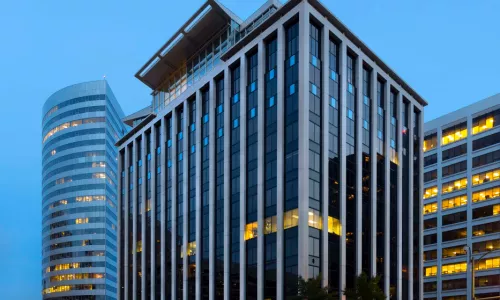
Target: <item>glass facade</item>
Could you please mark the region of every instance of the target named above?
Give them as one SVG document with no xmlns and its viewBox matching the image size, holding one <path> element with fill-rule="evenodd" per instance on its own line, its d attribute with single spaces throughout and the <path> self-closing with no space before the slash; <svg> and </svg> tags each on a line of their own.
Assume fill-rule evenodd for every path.
<svg viewBox="0 0 500 300">
<path fill-rule="evenodd" d="M 45 102 L 42 113 L 42 269 L 42 298 L 74 299 L 79 296 L 89 299 L 116 299 L 118 278 L 124 279 L 123 273 L 118 277 L 117 271 L 118 265 L 124 264 L 124 248 L 117 245 L 117 238 L 123 241 L 127 232 L 123 227 L 118 232 L 118 223 L 123 222 L 127 208 L 123 203 L 119 207 L 118 194 L 123 198 L 126 192 L 126 172 L 118 172 L 119 165 L 125 169 L 126 160 L 123 156 L 118 161 L 118 152 L 114 145 L 120 137 L 126 133 L 126 129 L 120 120 L 125 116 L 106 81 L 94 81 L 69 86 L 55 93 Z"/>
</svg>

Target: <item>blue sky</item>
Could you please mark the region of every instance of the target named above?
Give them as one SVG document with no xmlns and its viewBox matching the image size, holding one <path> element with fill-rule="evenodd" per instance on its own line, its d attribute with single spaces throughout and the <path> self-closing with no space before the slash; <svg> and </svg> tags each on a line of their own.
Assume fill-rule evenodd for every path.
<svg viewBox="0 0 500 300">
<path fill-rule="evenodd" d="M 203 0 L 170 1 L 64 0 L 5 0 L 0 2 L 0 137 L 0 204 L 0 289 L 3 299 L 39 299 L 41 283 L 41 201 L 40 197 L 41 165 L 41 108 L 46 98 L 56 90 L 77 82 L 99 79 L 105 74 L 126 115 L 145 106 L 150 100 L 149 89 L 135 78 L 134 74 L 201 5 Z M 499 0 L 376 0 L 323 1 L 329 9 L 405 80 L 430 103 L 425 112 L 428 120 L 494 94 L 500 92 L 500 26 L 497 21 L 500 4 Z M 260 6 L 265 0 L 220 0 L 243 19 Z"/>
</svg>

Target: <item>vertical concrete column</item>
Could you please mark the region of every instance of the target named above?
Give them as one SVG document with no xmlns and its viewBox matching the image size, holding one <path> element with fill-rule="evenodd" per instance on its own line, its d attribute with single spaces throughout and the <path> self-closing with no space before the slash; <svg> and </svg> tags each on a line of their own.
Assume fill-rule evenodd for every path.
<svg viewBox="0 0 500 300">
<path fill-rule="evenodd" d="M 356 87 L 355 91 L 356 95 L 356 111 L 354 112 L 356 116 L 355 120 L 356 132 L 356 141 L 355 139 L 356 147 L 356 189 L 355 193 L 356 209 L 356 231 L 355 235 L 356 243 L 356 275 L 360 275 L 362 268 L 362 244 L 362 215 L 363 217 L 362 206 L 363 203 L 362 198 L 363 197 L 362 188 L 363 183 L 362 180 L 363 172 L 362 151 L 363 143 L 362 145 L 363 125 L 363 76 L 363 60 L 358 56 L 356 60 L 355 71 L 355 81 Z"/>
<path fill-rule="evenodd" d="M 385 192 L 385 222 L 384 241 L 385 245 L 384 250 L 385 250 L 384 261 L 385 274 L 384 285 L 384 294 L 389 296 L 390 278 L 390 251 L 389 247 L 390 243 L 390 217 L 391 219 L 390 210 L 390 154 L 390 124 L 391 120 L 390 109 L 390 85 L 387 81 L 384 86 L 384 94 L 385 116 L 385 135 L 384 139 L 385 155 L 385 184 L 384 188 Z"/>
<path fill-rule="evenodd" d="M 283 247 L 284 243 L 284 231 L 283 227 L 284 219 L 283 213 L 284 209 L 284 128 L 284 74 L 285 40 L 285 31 L 283 26 L 279 26 L 277 30 L 277 99 L 276 103 L 277 107 L 277 251 L 277 300 L 283 300 L 284 272 L 284 251 Z"/>
<path fill-rule="evenodd" d="M 124 245 L 123 256 L 124 265 L 123 269 L 124 273 L 124 282 L 123 299 L 127 299 L 127 297 L 130 292 L 131 287 L 129 287 L 128 281 L 129 275 L 130 277 L 129 270 L 129 234 L 130 227 L 129 220 L 129 198 L 130 188 L 129 155 L 130 150 L 128 145 L 125 145 L 124 156 L 125 154 L 125 164 L 124 168 L 125 172 L 125 187 L 124 204 L 125 208 L 124 225 Z"/>
<path fill-rule="evenodd" d="M 132 296 L 133 300 L 137 300 L 137 256 L 137 207 L 138 203 L 137 194 L 137 189 L 139 188 L 137 182 L 138 177 L 137 158 L 138 147 L 137 143 L 137 139 L 134 139 L 133 144 L 133 148 L 132 165 L 134 170 L 132 182 L 133 182 L 134 189 L 132 190 L 133 194 L 133 222 L 132 226 L 133 230 L 133 240 L 132 244 L 133 246 L 132 251 L 133 269 L 132 280 L 133 278 Z"/>
<path fill-rule="evenodd" d="M 370 238 L 371 242 L 370 265 L 371 274 L 366 274 L 373 277 L 376 276 L 376 263 L 377 253 L 376 248 L 377 221 L 377 153 L 378 149 L 377 132 L 378 128 L 377 95 L 377 73 L 375 69 L 373 69 L 370 74 L 370 102 L 371 100 L 370 106 L 371 124 L 369 124 L 370 132 L 370 141 L 371 151 L 370 155 L 371 169 L 370 186 L 371 208 L 371 227 Z"/>
<path fill-rule="evenodd" d="M 442 151 L 441 146 L 442 136 L 442 132 L 441 128 L 438 128 L 437 133 L 437 144 L 436 148 L 437 160 L 437 174 L 438 182 L 437 180 L 438 196 L 431 201 L 436 201 L 438 207 L 436 215 L 437 221 L 437 227 L 438 229 L 442 228 L 442 211 L 439 206 L 441 202 L 442 196 L 442 179 L 442 170 L 441 164 L 442 160 Z M 438 259 L 437 260 L 437 277 L 436 275 L 437 283 L 437 298 L 441 300 L 442 282 L 442 277 L 441 273 L 442 265 L 442 259 Z M 442 233 L 437 231 L 437 257 L 442 258 Z M 468 197 L 468 206 L 470 201 Z"/>
<path fill-rule="evenodd" d="M 328 230 L 329 200 L 329 97 L 329 30 L 325 25 L 321 30 L 320 46 L 321 62 L 321 113 L 322 117 L 321 121 L 322 133 L 321 165 L 322 177 L 321 187 L 323 227 L 322 234 L 322 254 L 321 260 L 322 264 L 320 268 L 322 277 L 322 282 L 323 286 L 328 286 L 329 275 L 328 268 L 329 261 L 328 248 L 329 243 Z"/>
<path fill-rule="evenodd" d="M 156 167 L 156 150 L 157 146 L 156 137 L 156 131 L 162 128 L 158 128 L 153 124 L 150 135 L 151 143 L 151 151 L 150 149 L 151 157 L 151 165 L 150 169 L 151 175 L 151 223 L 150 237 L 151 236 L 150 242 L 151 264 L 150 268 L 151 275 L 150 273 L 151 281 L 150 292 L 152 300 L 155 298 L 156 289 L 160 288 L 156 286 L 156 257 L 155 253 L 156 243 L 156 178 L 157 174 Z M 163 123 L 163 119 L 159 122 Z"/>
<path fill-rule="evenodd" d="M 176 109 L 173 109 L 172 114 L 172 172 L 172 188 L 171 192 L 172 200 L 172 225 L 171 248 L 171 299 L 177 299 L 177 288 L 176 290 L 177 274 L 176 270 L 177 268 L 177 260 L 176 262 L 177 248 L 176 244 L 177 236 L 177 166 L 178 162 L 177 143 L 178 136 L 177 132 L 178 122 L 178 113 Z M 162 180 L 164 175 L 164 170 L 162 170 Z M 162 214 L 165 210 L 165 207 L 162 207 Z M 162 230 L 164 230 L 165 226 L 162 226 Z M 167 220 L 164 217 L 163 220 Z M 166 250 L 164 247 L 161 248 Z"/>
<path fill-rule="evenodd" d="M 346 280 L 346 184 L 345 186 L 346 178 L 346 117 L 347 105 L 346 107 L 347 100 L 346 96 L 347 86 L 347 46 L 345 37 L 343 37 L 340 47 L 340 118 L 340 158 L 340 193 L 339 197 L 340 201 L 340 221 L 342 228 L 340 239 L 340 279 L 339 285 L 341 290 L 345 290 Z M 345 295 L 340 295 L 340 299 L 346 299 Z"/>
<path fill-rule="evenodd" d="M 472 210 L 472 172 L 473 168 L 472 161 L 472 155 L 467 155 L 467 219 L 467 235 L 466 242 L 468 246 L 472 249 L 472 223 L 473 217 Z M 473 120 L 472 115 L 467 115 L 467 128 L 468 136 L 466 140 L 467 142 L 467 153 L 473 153 L 472 142 L 472 137 L 468 137 L 472 134 Z M 472 282 L 470 272 L 472 272 L 470 264 L 468 264 L 467 267 L 466 277 L 467 283 L 467 295 L 471 295 L 472 291 Z M 443 160 L 439 160 L 440 163 Z M 442 208 L 441 204 L 439 208 Z M 437 178 L 442 178 L 441 176 Z M 441 226 L 437 228 L 442 228 Z M 442 169 L 441 167 L 438 169 Z"/>
<path fill-rule="evenodd" d="M 403 92 L 399 91 L 397 97 L 397 110 L 396 114 L 397 120 L 397 129 L 396 133 L 397 137 L 397 144 L 398 168 L 397 179 L 397 208 L 398 206 L 397 215 L 397 295 L 397 299 L 402 299 L 402 231 L 402 199 L 403 195 L 402 191 L 403 179 L 403 167 L 402 169 L 403 161 L 403 141 L 402 130 L 403 126 L 402 117 L 402 110 L 403 104 L 402 93 Z"/>
<path fill-rule="evenodd" d="M 183 299 L 187 299 L 188 289 L 188 281 L 187 274 L 188 264 L 186 251 L 188 242 L 188 233 L 189 211 L 188 207 L 189 197 L 189 158 L 188 160 L 189 146 L 188 132 L 189 128 L 189 109 L 188 102 L 186 99 L 183 104 L 184 106 L 184 122 L 182 130 L 183 132 L 183 162 L 182 160 L 184 170 L 183 175 L 184 176 L 183 183 L 183 240 L 181 250 L 183 253 L 183 280 L 184 281 L 183 288 Z"/>
<path fill-rule="evenodd" d="M 196 222 L 195 220 L 196 228 L 196 244 L 197 248 L 196 253 L 195 287 L 196 299 L 201 299 L 201 260 L 202 254 L 200 250 L 202 242 L 202 224 L 201 220 L 202 214 L 202 204 L 201 191 L 202 187 L 201 180 L 201 150 L 202 152 L 201 139 L 202 104 L 201 95 L 201 91 L 197 89 L 196 93 L 195 106 L 196 104 L 195 137 L 195 158 L 196 162 L 195 166 L 196 192 L 195 190 L 196 206 Z"/>
<path fill-rule="evenodd" d="M 240 133 L 240 299 L 246 299 L 246 245 L 244 236 L 246 221 L 246 192 L 247 188 L 246 183 L 246 173 L 247 169 L 246 160 L 247 155 L 246 151 L 247 119 L 247 58 L 245 53 L 243 53 L 240 59 L 241 63 L 240 68 L 241 75 L 240 76 Z"/>
<path fill-rule="evenodd" d="M 143 201 L 141 207 L 139 207 L 141 220 L 142 224 L 141 229 L 142 251 L 141 252 L 141 274 L 142 272 L 141 281 L 141 300 L 146 300 L 146 272 L 147 268 L 146 263 L 146 252 L 149 246 L 146 242 L 146 226 L 147 228 L 146 219 L 146 207 L 147 201 L 146 186 L 147 181 L 146 166 L 147 162 L 146 155 L 147 144 L 145 131 L 141 135 L 142 140 L 141 145 L 141 155 L 140 159 L 142 160 L 141 175 L 142 181 L 141 190 L 140 192 L 142 196 Z"/>
<path fill-rule="evenodd" d="M 418 208 L 419 212 L 422 212 L 423 186 L 424 180 L 423 171 L 424 167 L 423 154 L 424 128 L 424 111 L 422 108 L 419 118 L 418 122 L 419 138 L 419 167 L 419 195 L 417 200 L 419 201 L 419 206 Z M 421 216 L 419 224 L 419 234 L 420 232 L 419 241 L 419 280 L 419 299 L 423 299 L 423 262 L 423 220 Z"/>
<path fill-rule="evenodd" d="M 407 113 L 408 117 L 408 128 L 407 133 L 409 141 L 408 157 L 409 161 L 409 169 L 404 171 L 408 173 L 408 181 L 409 185 L 407 198 L 408 197 L 409 216 L 408 220 L 403 220 L 403 222 L 408 222 L 408 228 L 410 229 L 407 237 L 405 233 L 402 237 L 408 239 L 409 250 L 408 253 L 403 253 L 403 255 L 407 255 L 409 263 L 407 272 L 408 274 L 408 295 L 401 295 L 406 299 L 411 299 L 413 296 L 413 270 L 414 266 L 413 259 L 413 254 L 414 250 L 413 245 L 413 240 L 414 236 L 413 225 L 414 218 L 413 216 L 414 210 L 413 206 L 415 201 L 413 192 L 414 188 L 414 182 L 413 178 L 414 166 L 413 160 L 414 154 L 414 134 L 415 134 L 413 125 L 414 119 L 413 110 L 414 112 L 414 106 L 411 101 L 408 105 L 408 109 Z"/>
<path fill-rule="evenodd" d="M 232 99 L 230 99 L 230 70 L 227 66 L 224 71 L 224 300 L 230 300 L 230 287 L 231 283 L 230 278 L 230 253 L 231 249 L 230 244 L 230 233 L 231 211 L 230 207 L 231 203 L 231 194 L 230 190 L 231 186 L 231 171 L 230 162 L 231 154 L 230 156 L 231 134 L 231 107 Z"/>
<path fill-rule="evenodd" d="M 258 120 L 257 156 L 258 160 L 257 165 L 257 219 L 258 224 L 257 245 L 257 300 L 263 300 L 264 298 L 264 246 L 264 194 L 264 136 L 265 104 L 265 75 L 265 48 L 264 41 L 261 39 L 258 43 L 258 77 L 257 84 L 258 110 L 257 114 Z"/>
<path fill-rule="evenodd" d="M 209 299 L 214 299 L 215 291 L 214 281 L 215 277 L 215 201 L 215 190 L 216 186 L 215 167 L 216 160 L 215 155 L 215 127 L 216 119 L 215 115 L 216 103 L 216 90 L 215 79 L 210 80 L 209 115 L 209 193 Z"/>
<path fill-rule="evenodd" d="M 166 243 L 165 239 L 166 235 L 167 217 L 166 194 L 166 181 L 167 167 L 166 169 L 167 151 L 165 148 L 166 142 L 166 121 L 163 117 L 159 127 L 155 127 L 155 131 L 160 129 L 160 144 L 156 145 L 156 135 L 153 139 L 155 147 L 154 150 L 154 164 L 152 160 L 152 166 L 154 166 L 154 170 L 153 172 L 155 180 L 156 180 L 156 176 L 160 176 L 161 183 L 160 200 L 160 205 L 161 209 L 160 216 L 161 245 L 161 300 L 165 300 L 166 295 L 166 266 L 165 268 L 166 260 L 166 255 L 170 255 L 170 253 L 166 253 Z M 158 147 L 160 147 L 160 175 L 156 167 L 156 153 Z M 156 193 L 156 182 L 154 180 L 155 191 Z M 155 259 L 156 261 L 156 255 L 154 255 Z"/>
<path fill-rule="evenodd" d="M 298 274 L 304 278 L 309 278 L 308 269 L 309 250 L 308 246 L 309 228 L 308 222 L 309 202 L 309 92 L 310 88 L 309 77 L 310 46 L 309 41 L 310 35 L 309 6 L 308 2 L 302 2 L 299 12 L 299 47 L 298 70 L 299 74 L 298 89 L 298 106 L 299 108 L 298 127 L 301 133 L 299 134 L 298 167 L 298 201 L 299 215 L 298 242 L 299 246 L 298 253 Z"/>
<path fill-rule="evenodd" d="M 124 242 L 122 238 L 121 232 L 124 225 L 122 222 L 122 209 L 123 201 L 122 189 L 124 188 L 122 184 L 122 173 L 124 167 L 122 161 L 123 153 L 120 151 L 118 151 L 118 172 L 117 177 L 118 181 L 117 186 L 118 184 L 117 191 L 118 198 L 117 213 L 118 219 L 117 234 L 118 238 L 117 239 L 117 267 L 118 265 L 117 272 L 117 299 L 121 300 L 123 295 L 122 286 L 124 284 L 121 280 L 121 275 L 123 271 L 124 266 L 120 263 L 122 258 L 122 249 Z"/>
</svg>

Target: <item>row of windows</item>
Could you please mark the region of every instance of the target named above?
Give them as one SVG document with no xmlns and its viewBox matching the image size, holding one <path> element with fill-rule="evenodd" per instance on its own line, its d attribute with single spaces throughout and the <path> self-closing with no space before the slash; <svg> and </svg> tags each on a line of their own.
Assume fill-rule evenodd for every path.
<svg viewBox="0 0 500 300">
<path fill-rule="evenodd" d="M 43 228 L 42 233 L 45 233 L 46 231 L 61 227 L 70 225 L 79 224 L 93 223 L 101 223 L 105 222 L 105 218 L 103 217 L 90 217 L 86 218 L 82 218 L 67 220 L 65 220 L 53 223 L 44 227 Z"/>
<path fill-rule="evenodd" d="M 55 112 L 67 106 L 76 104 L 89 101 L 106 100 L 106 95 L 104 94 L 100 94 L 98 95 L 92 95 L 79 97 L 70 99 L 62 102 L 53 107 L 47 112 L 43 118 L 42 122 L 44 122 L 46 118 L 53 114 Z"/>
<path fill-rule="evenodd" d="M 104 128 L 92 128 L 88 129 L 83 129 L 70 132 L 62 134 L 56 137 L 55 137 L 43 145 L 42 153 L 44 153 L 49 149 L 55 144 L 61 141 L 72 138 L 81 136 L 85 136 L 86 137 L 91 135 L 106 134 L 106 129 Z"/>
<path fill-rule="evenodd" d="M 45 268 L 45 273 L 48 273 L 57 271 L 74 269 L 85 268 L 94 268 L 105 267 L 105 262 L 76 262 L 74 263 L 69 263 L 59 264 L 51 266 Z"/>
<path fill-rule="evenodd" d="M 78 235 L 99 234 L 105 234 L 106 230 L 103 228 L 86 228 L 88 229 L 68 230 L 67 230 L 51 234 L 45 237 L 42 242 L 48 242 L 46 241 L 67 237 L 78 236 Z M 114 236 L 110 231 L 106 231 L 112 236 Z"/>
<path fill-rule="evenodd" d="M 74 175 L 70 176 L 62 177 L 45 184 L 42 190 L 42 194 L 43 194 L 49 189 L 54 186 L 72 182 L 75 181 L 90 179 L 106 179 L 106 174 L 101 172 L 97 173 L 87 173 Z"/>
<path fill-rule="evenodd" d="M 458 146 L 442 151 L 442 161 L 445 161 L 453 158 L 458 157 L 467 153 L 467 144 L 465 143 Z"/>
<path fill-rule="evenodd" d="M 64 123 L 55 127 L 48 132 L 44 137 L 42 143 L 45 143 L 46 140 L 55 134 L 66 129 L 79 126 L 84 124 L 99 123 L 105 123 L 105 118 L 103 117 L 96 117 L 94 118 L 89 118 L 76 120 L 69 122 Z"/>
<path fill-rule="evenodd" d="M 86 113 L 100 112 L 104 112 L 105 110 L 105 106 L 87 106 L 83 107 L 67 111 L 58 115 L 51 119 L 43 125 L 42 132 L 46 130 L 48 126 L 58 121 L 67 117 Z"/>
<path fill-rule="evenodd" d="M 494 199 L 500 197 L 500 186 L 496 187 L 494 187 L 489 189 L 481 190 L 483 191 L 474 192 L 472 195 L 472 201 L 475 202 L 479 202 Z"/>
<path fill-rule="evenodd" d="M 477 185 L 493 181 L 499 180 L 500 178 L 500 169 L 493 169 L 495 170 L 491 170 L 476 174 L 472 176 L 472 186 Z"/>
<path fill-rule="evenodd" d="M 111 258 L 113 260 L 117 259 L 116 258 L 116 257 L 110 253 L 103 250 L 97 250 L 93 251 L 86 251 L 68 252 L 50 255 L 50 256 L 43 258 L 42 263 L 44 264 L 53 261 L 69 258 L 86 257 L 90 257 L 107 256 L 107 258 Z"/>
<path fill-rule="evenodd" d="M 98 184 L 84 184 L 73 186 L 58 189 L 43 196 L 43 203 L 44 203 L 52 198 L 56 196 L 74 192 L 83 191 L 88 191 L 102 189 L 106 188 L 106 187 L 105 183 L 102 183 Z"/>
<path fill-rule="evenodd" d="M 448 182 L 443 183 L 442 186 L 442 194 L 444 194 L 457 191 L 463 189 L 467 187 L 467 178 L 462 178 L 460 179 Z"/>
<path fill-rule="evenodd" d="M 472 124 L 472 132 L 473 134 L 477 134 L 491 129 L 499 125 L 500 123 L 500 109 L 495 110 L 482 115 L 474 118 Z"/>
<path fill-rule="evenodd" d="M 500 204 L 495 204 L 497 205 L 491 205 L 473 209 L 473 219 L 475 219 L 493 216 L 498 215 L 500 214 Z"/>
<path fill-rule="evenodd" d="M 455 263 L 442 265 L 441 268 L 441 274 L 444 275 L 449 275 L 458 273 L 462 273 L 467 271 L 467 263 L 465 262 L 461 262 L 459 263 Z M 430 267 L 425 267 L 424 270 L 425 277 L 430 277 L 437 276 L 438 272 L 438 266 L 428 266 Z"/>
<path fill-rule="evenodd" d="M 473 156 L 472 164 L 473 168 L 474 168 L 490 164 L 496 162 L 500 161 L 500 150 L 496 150 L 496 151 L 491 152 L 481 155 L 474 157 Z"/>
<path fill-rule="evenodd" d="M 44 156 L 42 161 L 45 162 L 52 156 L 53 156 L 60 152 L 67 150 L 81 147 L 90 146 L 105 145 L 106 141 L 105 139 L 87 139 L 83 140 L 70 143 L 64 144 L 53 149 L 45 155 Z"/>
<path fill-rule="evenodd" d="M 479 150 L 500 143 L 500 132 L 493 134 L 473 141 L 472 144 L 473 151 Z"/>
<path fill-rule="evenodd" d="M 42 295 L 50 294 L 52 293 L 67 292 L 75 290 L 96 290 L 111 289 L 116 291 L 116 289 L 104 284 L 80 284 L 76 285 L 68 285 L 56 286 L 48 288 L 43 289 L 42 291 Z"/>
<path fill-rule="evenodd" d="M 442 170 L 442 176 L 445 177 L 453 175 L 458 173 L 465 172 L 467 169 L 467 160 L 459 162 L 443 167 Z"/>
<path fill-rule="evenodd" d="M 78 273 L 76 274 L 66 274 L 51 276 L 50 278 L 50 282 L 68 281 L 73 280 L 97 279 L 101 279 L 105 278 L 105 273 Z"/>
<path fill-rule="evenodd" d="M 79 152 L 66 155 L 62 156 L 47 163 L 43 165 L 43 172 L 44 172 L 49 168 L 57 164 L 70 160 L 78 158 L 87 157 L 99 157 L 97 156 L 103 157 L 106 155 L 106 151 L 102 150 L 99 150 L 95 151 L 91 151 Z"/>
<path fill-rule="evenodd" d="M 48 251 L 65 248 L 70 247 L 84 246 L 101 245 L 106 245 L 106 243 L 104 239 L 87 239 L 83 240 L 80 240 L 64 242 L 53 244 L 43 248 L 43 251 Z"/>
</svg>

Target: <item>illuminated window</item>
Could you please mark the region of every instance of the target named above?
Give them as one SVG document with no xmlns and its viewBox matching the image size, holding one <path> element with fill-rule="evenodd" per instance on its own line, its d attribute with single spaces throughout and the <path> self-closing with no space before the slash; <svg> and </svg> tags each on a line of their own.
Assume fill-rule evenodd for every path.
<svg viewBox="0 0 500 300">
<path fill-rule="evenodd" d="M 104 179 L 106 178 L 106 174 L 104 173 L 94 173 L 92 177 L 95 179 Z"/>
<path fill-rule="evenodd" d="M 472 196 L 472 200 L 473 202 L 477 202 L 484 201 L 497 198 L 500 196 L 500 187 L 495 187 L 493 188 L 476 192 L 474 192 Z"/>
<path fill-rule="evenodd" d="M 459 263 L 455 263 L 444 265 L 442 267 L 442 274 L 445 275 L 453 274 L 458 273 L 462 273 L 467 271 L 467 263 L 465 262 L 461 262 Z"/>
<path fill-rule="evenodd" d="M 93 162 L 92 164 L 92 168 L 104 168 L 106 166 L 105 162 Z"/>
<path fill-rule="evenodd" d="M 438 189 L 437 186 L 433 186 L 433 187 L 426 188 L 424 191 L 424 195 L 423 198 L 426 199 L 434 197 L 436 197 L 438 193 Z"/>
<path fill-rule="evenodd" d="M 444 210 L 453 208 L 463 206 L 467 204 L 467 196 L 465 195 L 455 197 L 442 200 L 442 209 Z"/>
<path fill-rule="evenodd" d="M 308 224 L 309 226 L 320 230 L 323 228 L 322 225 L 322 218 L 319 211 L 313 209 L 309 209 L 308 216 Z"/>
<path fill-rule="evenodd" d="M 142 252 L 142 240 L 138 240 L 136 244 L 136 252 L 138 253 Z"/>
<path fill-rule="evenodd" d="M 286 229 L 298 226 L 298 221 L 299 217 L 298 213 L 298 209 L 294 209 L 284 213 L 284 221 L 283 228 Z"/>
<path fill-rule="evenodd" d="M 328 218 L 328 232 L 331 233 L 341 236 L 342 232 L 342 228 L 341 224 L 339 220 L 330 216 Z"/>
<path fill-rule="evenodd" d="M 496 170 L 492 170 L 477 174 L 472 176 L 472 185 L 477 185 L 493 181 L 499 180 L 500 178 L 500 169 L 494 169 Z"/>
<path fill-rule="evenodd" d="M 46 142 L 45 141 L 53 135 L 60 131 L 64 130 L 68 128 L 78 126 L 82 124 L 90 123 L 105 122 L 105 118 L 103 117 L 95 117 L 97 118 L 92 118 L 77 120 L 69 122 L 64 123 L 52 129 L 44 136 L 42 144 Z"/>
<path fill-rule="evenodd" d="M 473 122 L 473 126 L 472 131 L 473 135 L 486 131 L 495 127 L 494 121 L 494 117 L 478 117 L 480 118 L 475 118 Z"/>
<path fill-rule="evenodd" d="M 253 223 L 246 224 L 245 229 L 244 237 L 245 241 L 251 239 L 256 238 L 257 236 L 258 223 L 257 222 L 253 222 Z"/>
<path fill-rule="evenodd" d="M 442 144 L 443 146 L 466 138 L 468 134 L 467 133 L 467 124 L 468 123 L 464 122 L 463 123 L 453 126 L 442 131 Z"/>
<path fill-rule="evenodd" d="M 104 274 L 102 273 L 81 273 L 77 274 L 67 274 L 52 276 L 50 278 L 50 282 L 55 282 L 72 280 L 93 279 L 100 279 L 104 278 Z"/>
<path fill-rule="evenodd" d="M 264 220 L 264 234 L 268 234 L 272 233 L 277 232 L 277 216 L 273 216 L 265 219 Z"/>
<path fill-rule="evenodd" d="M 447 182 L 442 184 L 442 194 L 444 194 L 456 191 L 463 189 L 467 187 L 467 178 L 463 178 L 453 181 Z"/>
<path fill-rule="evenodd" d="M 497 257 L 493 258 L 483 259 L 479 261 L 476 261 L 475 266 L 475 270 L 486 270 L 496 268 L 500 268 L 500 257 Z"/>
<path fill-rule="evenodd" d="M 462 245 L 460 246 L 453 247 L 447 248 L 443 248 L 442 251 L 442 258 L 447 258 L 460 256 L 468 254 L 467 253 L 463 248 L 465 247 Z"/>
<path fill-rule="evenodd" d="M 437 266 L 429 266 L 424 268 L 425 272 L 425 277 L 427 277 L 436 276 L 437 274 Z"/>
<path fill-rule="evenodd" d="M 433 149 L 436 148 L 437 144 L 437 133 L 432 134 L 427 136 L 425 136 L 423 144 L 423 151 L 425 152 Z"/>
<path fill-rule="evenodd" d="M 189 243 L 188 243 L 187 247 L 187 251 L 186 252 L 187 256 L 192 256 L 196 255 L 196 241 L 194 241 Z"/>
<path fill-rule="evenodd" d="M 423 209 L 423 213 L 424 215 L 433 213 L 437 212 L 437 207 L 438 209 L 437 202 L 432 202 L 434 203 L 431 203 L 424 205 Z"/>
<path fill-rule="evenodd" d="M 75 198 L 75 201 L 78 202 L 84 202 L 99 201 L 103 201 L 107 198 L 105 196 L 101 195 L 97 195 L 95 196 L 80 196 Z"/>
<path fill-rule="evenodd" d="M 51 151 L 51 156 L 52 156 L 56 154 L 56 150 L 55 149 Z"/>
<path fill-rule="evenodd" d="M 77 218 L 75 221 L 76 224 L 84 224 L 88 223 L 89 219 L 87 218 Z"/>
</svg>

